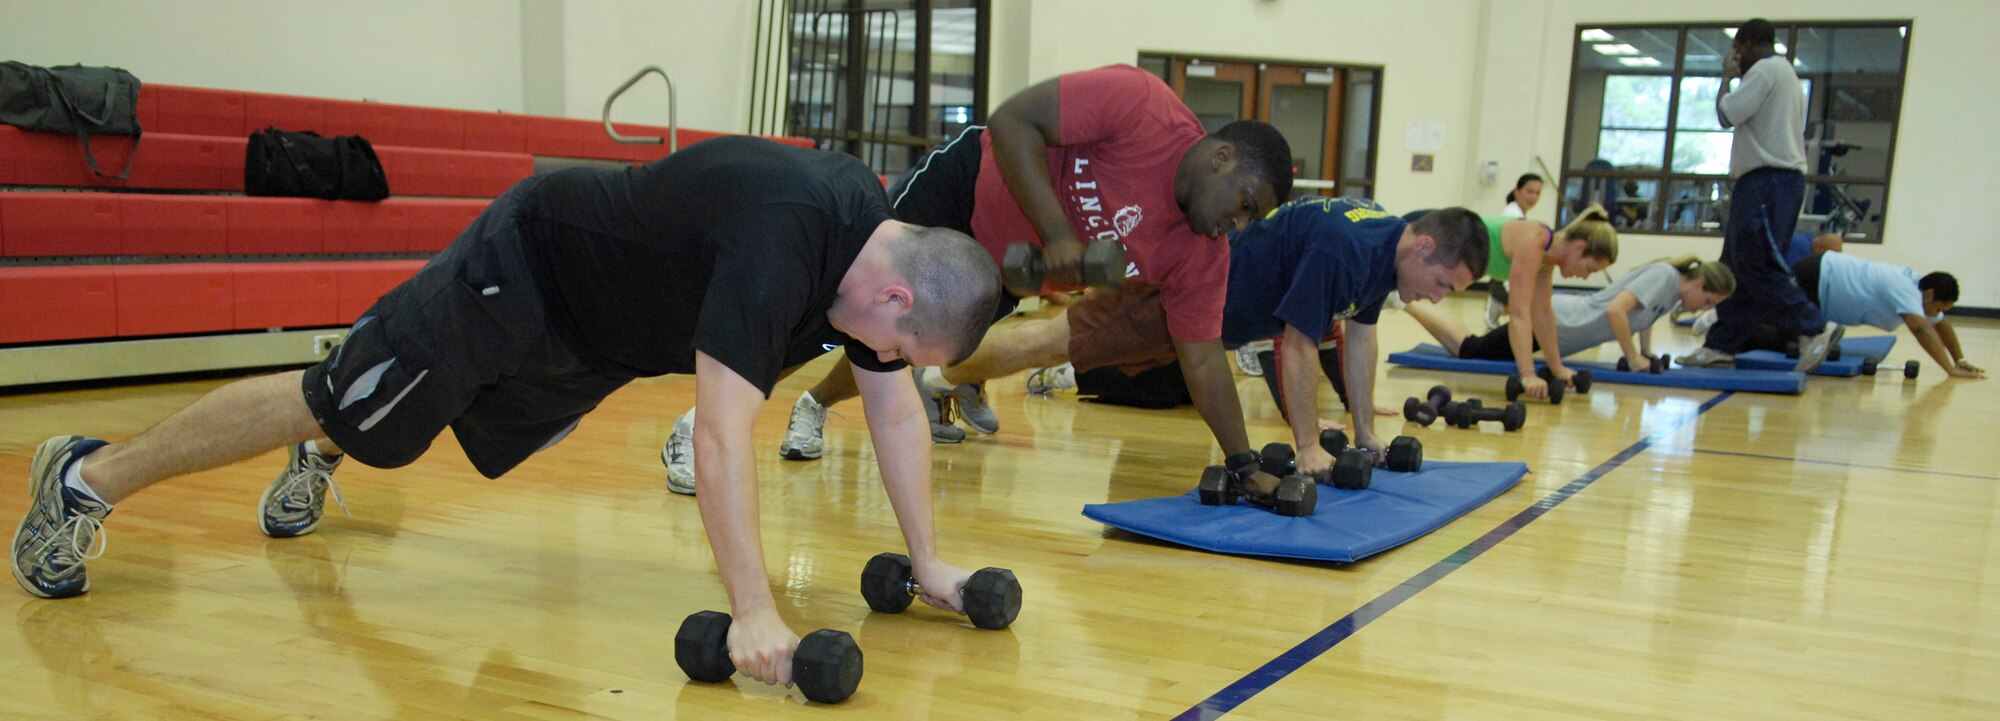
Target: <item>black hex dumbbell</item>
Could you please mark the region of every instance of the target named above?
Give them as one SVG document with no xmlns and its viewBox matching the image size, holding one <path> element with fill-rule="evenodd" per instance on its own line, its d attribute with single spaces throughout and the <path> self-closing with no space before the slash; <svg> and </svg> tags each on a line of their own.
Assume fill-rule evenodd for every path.
<svg viewBox="0 0 2000 721">
<path fill-rule="evenodd" d="M 968 619 L 978 628 L 996 630 L 1007 628 L 1019 613 L 1022 597 L 1021 586 L 1011 570 L 988 567 L 974 573 L 960 592 Z M 912 563 L 907 556 L 895 553 L 883 553 L 875 556 L 864 567 L 861 583 L 862 594 L 873 611 L 885 613 L 899 613 L 907 608 L 923 589 L 914 579 Z"/>
<path fill-rule="evenodd" d="M 1293 517 L 1310 516 L 1317 508 L 1317 488 L 1311 479 L 1296 475 L 1282 477 L 1276 491 L 1268 498 L 1245 492 L 1243 485 L 1249 474 L 1259 469 L 1253 459 L 1241 464 L 1237 471 L 1233 472 L 1224 466 L 1210 466 L 1205 468 L 1197 488 L 1199 502 L 1204 505 L 1234 505 L 1239 499 L 1269 509 L 1281 516 Z"/>
<path fill-rule="evenodd" d="M 1447 386 L 1437 385 L 1428 390 L 1426 398 L 1421 400 L 1414 397 L 1406 399 L 1404 413 L 1406 420 L 1428 427 L 1440 417 L 1451 402 L 1451 392 Z"/>
<path fill-rule="evenodd" d="M 1663 374 L 1671 364 L 1671 356 L 1664 354 L 1655 358 L 1650 358 L 1648 373 L 1653 374 Z M 1615 370 L 1629 372 L 1631 369 L 1627 360 L 1621 357 L 1617 363 Z"/>
<path fill-rule="evenodd" d="M 804 637 L 792 654 L 792 680 L 810 701 L 829 704 L 838 703 L 854 694 L 863 674 L 863 661 L 860 648 L 847 633 L 822 628 Z M 691 615 L 683 622 L 675 638 L 675 658 L 678 665 L 692 680 L 709 683 L 720 682 L 734 674 L 736 670 L 728 655 L 727 636 L 732 620 L 728 614 L 714 611 L 703 611 Z"/>
<path fill-rule="evenodd" d="M 1574 385 L 1578 393 L 1588 393 L 1594 381 L 1594 373 L 1586 368 L 1575 372 L 1569 384 L 1557 380 L 1551 370 L 1545 366 L 1540 366 L 1535 374 L 1547 383 L 1549 403 L 1561 404 L 1567 391 L 1567 385 Z M 1511 402 L 1517 401 L 1525 392 L 1525 388 L 1518 374 L 1509 376 L 1506 387 L 1506 397 Z"/>
<path fill-rule="evenodd" d="M 1873 376 L 1877 374 L 1879 370 L 1879 363 L 1875 360 L 1871 359 L 1869 360 L 1864 360 L 1860 366 L 1860 370 L 1863 375 L 1869 376 Z"/>
<path fill-rule="evenodd" d="M 1291 445 L 1280 442 L 1274 442 L 1266 445 L 1259 453 L 1259 469 L 1268 474 L 1281 479 L 1296 474 L 1296 453 Z"/>
<path fill-rule="evenodd" d="M 1011 243 L 1003 258 L 1003 280 L 1007 288 L 1022 297 L 1033 297 L 1041 292 L 1046 273 L 1041 249 L 1027 243 Z M 1090 243 L 1084 254 L 1082 271 L 1084 283 L 1094 287 L 1112 289 L 1122 287 L 1128 263 L 1126 250 L 1120 241 L 1113 240 L 1095 240 Z"/>
<path fill-rule="evenodd" d="M 1503 408 L 1489 409 L 1475 403 L 1468 402 L 1457 407 L 1447 420 L 1452 426 L 1464 429 L 1484 421 L 1500 421 L 1505 431 L 1511 432 L 1519 429 L 1525 424 L 1526 412 L 1526 404 L 1516 401 Z"/>
<path fill-rule="evenodd" d="M 1359 490 L 1368 488 L 1372 484 L 1373 454 L 1364 448 L 1348 446 L 1349 440 L 1344 432 L 1329 429 L 1321 431 L 1320 438 L 1321 447 L 1336 458 L 1328 480 L 1333 486 L 1346 490 Z M 1421 468 L 1423 454 L 1421 441 L 1412 436 L 1399 436 L 1389 444 L 1386 461 L 1390 471 L 1413 472 Z"/>
<path fill-rule="evenodd" d="M 1921 365 L 1917 360 L 1906 361 L 1904 368 L 1904 375 L 1906 379 L 1914 379 L 1918 377 L 1920 372 Z"/>
</svg>

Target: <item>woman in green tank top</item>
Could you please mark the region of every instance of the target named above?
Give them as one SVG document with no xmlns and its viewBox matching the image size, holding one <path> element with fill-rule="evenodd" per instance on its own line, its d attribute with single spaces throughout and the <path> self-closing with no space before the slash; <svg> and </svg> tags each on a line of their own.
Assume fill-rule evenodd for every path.
<svg viewBox="0 0 2000 721">
<path fill-rule="evenodd" d="M 1488 266 L 1488 282 L 1507 281 L 1511 290 L 1507 305 L 1510 344 L 1526 396 L 1546 399 L 1548 385 L 1535 374 L 1534 355 L 1536 348 L 1560 348 L 1552 305 L 1554 273 L 1558 270 L 1567 278 L 1585 278 L 1615 263 L 1618 250 L 1617 233 L 1603 207 L 1593 205 L 1562 229 L 1553 231 L 1537 221 L 1494 216 L 1485 218 L 1492 246 Z M 1434 304 L 1413 303 L 1406 310 L 1441 342 L 1447 338 L 1464 338 L 1465 332 L 1449 314 Z M 1568 384 L 1575 373 L 1562 365 L 1559 352 L 1544 354 L 1553 376 Z"/>
</svg>

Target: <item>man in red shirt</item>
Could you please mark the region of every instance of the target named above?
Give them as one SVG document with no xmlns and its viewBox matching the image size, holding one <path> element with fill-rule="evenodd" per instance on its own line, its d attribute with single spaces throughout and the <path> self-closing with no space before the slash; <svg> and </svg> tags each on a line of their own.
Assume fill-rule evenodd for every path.
<svg viewBox="0 0 2000 721">
<path fill-rule="evenodd" d="M 967 231 L 993 254 L 997 268 L 1008 244 L 1025 241 L 1042 248 L 1048 270 L 1046 291 L 1080 290 L 1083 247 L 1088 240 L 1111 239 L 1124 243 L 1129 259 L 1124 293 L 1096 295 L 1053 320 L 1025 323 L 1000 332 L 965 364 L 919 374 L 932 400 L 954 404 L 973 429 L 990 434 L 999 428 L 978 384 L 985 379 L 1071 360 L 1080 368 L 1153 361 L 1104 354 L 1102 337 L 1149 324 L 1166 325 L 1200 411 L 1228 453 L 1249 450 L 1240 405 L 1219 339 L 1230 256 L 1225 234 L 1267 214 L 1291 192 L 1290 146 L 1266 123 L 1238 120 L 1211 133 L 1160 79 L 1136 67 L 1119 65 L 1064 75 L 1028 88 L 999 106 L 985 128 L 973 128 L 936 151 L 889 193 L 898 219 Z M 854 395 L 839 368 L 799 399 L 780 455 L 795 460 L 818 458 L 826 406 Z M 690 410 L 665 449 L 670 489 L 692 493 L 692 449 L 681 442 L 680 427 L 693 427 Z M 934 440 L 955 443 L 954 428 L 934 425 Z M 1072 344 L 1072 328 L 1100 336 L 1089 344 Z M 997 320 L 1011 313 L 1013 304 L 1003 300 Z M 1124 312 L 1151 306 L 1153 313 Z"/>
</svg>

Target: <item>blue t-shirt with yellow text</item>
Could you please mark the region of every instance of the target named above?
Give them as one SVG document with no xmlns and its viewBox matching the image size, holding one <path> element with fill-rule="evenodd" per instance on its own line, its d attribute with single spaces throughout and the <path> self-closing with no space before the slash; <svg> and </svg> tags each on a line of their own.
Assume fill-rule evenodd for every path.
<svg viewBox="0 0 2000 721">
<path fill-rule="evenodd" d="M 1288 324 L 1311 338 L 1324 338 L 1336 320 L 1351 319 L 1364 324 L 1375 324 L 1386 296 L 1395 290 L 1395 249 L 1407 223 L 1368 199 L 1307 196 L 1287 203 L 1231 238 L 1231 261 L 1222 339 L 1231 348 L 1280 335 Z"/>
</svg>

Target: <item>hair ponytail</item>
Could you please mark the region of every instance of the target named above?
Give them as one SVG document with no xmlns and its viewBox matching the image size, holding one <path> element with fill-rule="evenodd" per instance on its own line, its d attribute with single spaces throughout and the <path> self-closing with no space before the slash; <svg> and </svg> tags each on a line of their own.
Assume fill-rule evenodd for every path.
<svg viewBox="0 0 2000 721">
<path fill-rule="evenodd" d="M 1601 259 L 1609 263 L 1615 263 L 1618 255 L 1618 234 L 1611 222 L 1609 214 L 1602 205 L 1593 204 L 1577 215 L 1573 221 L 1557 232 L 1565 241 L 1580 240 L 1586 243 L 1583 253 L 1585 257 Z"/>
<path fill-rule="evenodd" d="M 1719 261 L 1706 261 L 1692 255 L 1687 255 L 1676 258 L 1658 260 L 1653 262 L 1667 265 L 1679 272 L 1683 279 L 1700 281 L 1706 291 L 1723 296 L 1731 295 L 1735 291 L 1737 283 L 1734 273 L 1727 265 Z"/>
</svg>

